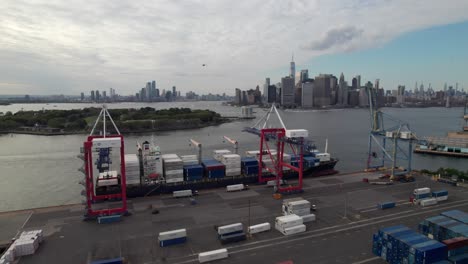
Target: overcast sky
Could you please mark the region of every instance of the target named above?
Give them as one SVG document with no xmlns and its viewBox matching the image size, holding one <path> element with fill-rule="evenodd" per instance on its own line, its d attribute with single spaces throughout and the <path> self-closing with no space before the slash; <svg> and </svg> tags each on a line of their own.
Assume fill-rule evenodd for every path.
<svg viewBox="0 0 468 264">
<path fill-rule="evenodd" d="M 340 67 L 340 55 L 347 56 L 368 50 L 383 48 L 399 37 L 430 28 L 468 21 L 468 0 L 422 0 L 418 1 L 400 0 L 310 0 L 274 1 L 260 0 L 232 1 L 208 0 L 129 1 L 91 1 L 55 0 L 39 1 L 1 0 L 0 5 L 0 94 L 78 94 L 83 91 L 87 93 L 92 89 L 107 90 L 111 86 L 121 94 L 132 94 L 145 85 L 146 81 L 156 80 L 158 88 L 166 89 L 175 84 L 181 91 L 193 90 L 200 93 L 233 93 L 234 88 L 248 89 L 263 83 L 265 77 L 271 77 L 273 82 L 278 82 L 281 76 L 287 75 L 292 52 L 294 51 L 297 69 L 315 67 L 309 71 L 314 75 L 327 70 L 338 76 L 344 70 L 346 77 L 360 72 L 364 79 L 381 78 L 381 83 L 391 87 L 401 82 L 396 75 L 386 75 L 386 71 L 393 71 L 383 66 L 380 73 L 368 73 L 366 68 Z M 316 62 L 332 55 L 335 62 L 322 70 Z M 461 84 L 467 80 L 460 79 Z"/>
</svg>

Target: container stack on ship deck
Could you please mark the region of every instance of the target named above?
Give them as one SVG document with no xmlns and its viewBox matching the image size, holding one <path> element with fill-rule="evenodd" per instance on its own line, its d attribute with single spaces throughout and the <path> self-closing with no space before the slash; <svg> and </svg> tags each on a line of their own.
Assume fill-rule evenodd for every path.
<svg viewBox="0 0 468 264">
<path fill-rule="evenodd" d="M 212 159 L 205 159 L 201 162 L 204 168 L 205 176 L 210 179 L 224 178 L 225 174 L 225 167 L 223 164 L 216 160 Z"/>
<path fill-rule="evenodd" d="M 250 157 L 245 157 L 241 158 L 241 165 L 242 173 L 245 175 L 258 175 L 258 171 L 259 167 L 258 168 L 258 163 L 257 159 Z"/>
<path fill-rule="evenodd" d="M 164 173 L 166 183 L 175 183 L 182 182 L 184 181 L 183 172 L 183 161 L 179 157 L 177 154 L 164 154 L 163 156 L 162 154 Z"/>
<path fill-rule="evenodd" d="M 224 164 L 226 169 L 225 174 L 226 177 L 240 176 L 241 172 L 241 159 L 240 155 L 236 154 L 224 154 L 221 159 L 221 163 Z"/>
<path fill-rule="evenodd" d="M 125 163 L 126 183 L 128 185 L 139 185 L 140 183 L 140 166 L 138 158 L 139 157 L 135 154 L 126 154 L 125 157 Z"/>
</svg>

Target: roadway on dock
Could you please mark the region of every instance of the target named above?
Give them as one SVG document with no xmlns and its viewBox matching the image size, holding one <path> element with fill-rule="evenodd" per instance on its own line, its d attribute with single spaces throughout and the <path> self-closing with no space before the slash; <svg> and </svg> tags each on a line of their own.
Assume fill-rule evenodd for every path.
<svg viewBox="0 0 468 264">
<path fill-rule="evenodd" d="M 304 193 L 288 197 L 300 196 L 317 205 L 317 221 L 306 224 L 308 230 L 304 233 L 286 237 L 274 229 L 274 219 L 281 214 L 281 200 L 272 199 L 272 189 L 265 186 L 251 186 L 250 190 L 240 192 L 228 193 L 223 189 L 201 191 L 196 205 L 191 205 L 188 199 L 176 199 L 166 195 L 136 199 L 131 200 L 129 204 L 133 215 L 125 218 L 119 223 L 100 225 L 94 222 L 83 222 L 81 216 L 83 212 L 76 206 L 5 213 L 0 215 L 0 239 L 10 238 L 24 225 L 24 229 L 42 228 L 45 232 L 45 241 L 34 255 L 21 258 L 19 263 L 86 263 L 91 260 L 110 258 L 121 256 L 125 257 L 129 263 L 197 263 L 197 253 L 227 247 L 229 252 L 229 258 L 215 263 L 275 263 L 291 259 L 295 263 L 385 263 L 371 254 L 372 234 L 382 227 L 399 224 L 404 224 L 416 230 L 418 223 L 427 217 L 436 215 L 445 210 L 458 209 L 468 211 L 468 190 L 432 181 L 427 177 L 421 177 L 412 183 L 397 183 L 389 186 L 369 185 L 361 181 L 363 177 L 375 178 L 378 174 L 360 173 L 349 174 L 308 179 L 304 181 Z M 271 231 L 254 235 L 246 241 L 223 246 L 217 239 L 215 226 L 240 222 L 245 226 L 268 222 L 273 225 Z M 419 187 L 430 187 L 436 190 L 445 189 L 449 191 L 449 199 L 437 205 L 424 208 L 409 204 L 408 199 L 413 189 Z M 160 249 L 157 239 L 158 232 L 186 228 L 188 235 L 187 243 Z M 397 207 L 383 211 L 376 209 L 376 202 L 393 201 L 398 202 Z M 155 215 L 151 214 L 152 208 L 158 208 L 160 213 Z"/>
</svg>

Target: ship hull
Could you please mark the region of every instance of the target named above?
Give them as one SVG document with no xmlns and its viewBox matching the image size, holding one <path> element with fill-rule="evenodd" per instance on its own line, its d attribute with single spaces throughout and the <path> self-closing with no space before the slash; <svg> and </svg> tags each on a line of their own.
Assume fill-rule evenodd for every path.
<svg viewBox="0 0 468 264">
<path fill-rule="evenodd" d="M 127 186 L 127 196 L 131 198 L 134 197 L 139 197 L 155 195 L 163 193 L 172 193 L 173 191 L 190 189 L 195 190 L 218 188 L 224 187 L 228 185 L 244 183 L 242 184 L 258 184 L 258 175 L 242 175 L 244 176 L 228 177 L 217 179 L 208 180 L 206 179 L 201 181 L 191 182 L 186 181 L 177 183 L 168 184 Z M 336 158 L 329 161 L 322 162 L 317 166 L 305 169 L 303 175 L 304 178 L 317 177 L 335 174 L 338 172 L 334 169 L 338 161 Z M 283 178 L 285 179 L 292 180 L 297 179 L 297 173 L 290 172 L 284 174 Z"/>
</svg>

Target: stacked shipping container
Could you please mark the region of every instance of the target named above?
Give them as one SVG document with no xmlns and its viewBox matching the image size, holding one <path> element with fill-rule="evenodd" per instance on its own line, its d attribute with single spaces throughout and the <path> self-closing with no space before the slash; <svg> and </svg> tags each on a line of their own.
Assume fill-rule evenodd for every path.
<svg viewBox="0 0 468 264">
<path fill-rule="evenodd" d="M 431 239 L 412 230 L 405 226 L 400 225 L 380 229 L 378 232 L 373 235 L 373 246 L 372 250 L 375 255 L 379 256 L 387 262 L 392 264 L 403 263 L 416 264 L 433 263 L 439 261 L 445 260 L 447 255 L 447 249 L 446 245 Z"/>
<path fill-rule="evenodd" d="M 162 156 L 164 171 L 164 176 L 167 183 L 173 183 L 180 182 L 184 181 L 183 172 L 183 163 L 182 161 L 177 154 L 164 154 Z"/>
<path fill-rule="evenodd" d="M 135 154 L 126 154 L 125 157 L 125 164 L 126 180 L 126 184 L 129 185 L 139 185 L 140 183 L 140 166 L 138 156 Z"/>
<path fill-rule="evenodd" d="M 226 154 L 221 157 L 221 163 L 225 165 L 225 176 L 229 177 L 230 176 L 239 176 L 241 173 L 241 159 L 240 155 L 236 154 Z"/>
<path fill-rule="evenodd" d="M 223 164 L 216 160 L 210 159 L 205 159 L 201 161 L 204 169 L 204 172 L 206 177 L 211 179 L 216 178 L 223 178 L 225 175 L 225 167 Z"/>
</svg>

